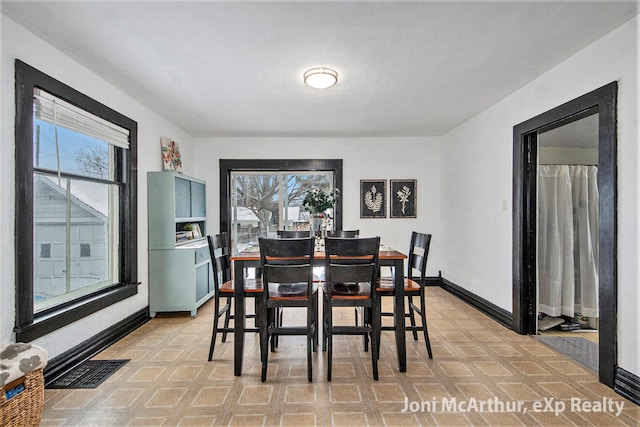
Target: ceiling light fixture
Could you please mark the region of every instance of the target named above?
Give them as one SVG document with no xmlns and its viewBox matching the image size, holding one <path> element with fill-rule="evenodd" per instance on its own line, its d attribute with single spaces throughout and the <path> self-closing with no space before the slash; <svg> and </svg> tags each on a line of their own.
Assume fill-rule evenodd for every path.
<svg viewBox="0 0 640 427">
<path fill-rule="evenodd" d="M 305 84 L 313 88 L 320 89 L 325 89 L 330 87 L 336 84 L 338 79 L 338 73 L 334 70 L 329 68 L 321 67 L 317 67 L 307 70 L 303 75 Z"/>
</svg>

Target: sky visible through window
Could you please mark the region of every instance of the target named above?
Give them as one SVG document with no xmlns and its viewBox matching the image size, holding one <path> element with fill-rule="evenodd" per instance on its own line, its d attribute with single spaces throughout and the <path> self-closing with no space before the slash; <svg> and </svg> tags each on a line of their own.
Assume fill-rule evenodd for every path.
<svg viewBox="0 0 640 427">
<path fill-rule="evenodd" d="M 60 126 L 58 126 L 58 147 L 60 166 L 60 171 L 73 174 L 89 176 L 97 178 L 108 179 L 109 171 L 109 148 L 108 143 L 84 134 L 79 133 Z M 56 144 L 55 125 L 51 123 L 34 118 L 34 167 L 51 170 L 57 172 L 58 168 L 56 152 Z"/>
</svg>

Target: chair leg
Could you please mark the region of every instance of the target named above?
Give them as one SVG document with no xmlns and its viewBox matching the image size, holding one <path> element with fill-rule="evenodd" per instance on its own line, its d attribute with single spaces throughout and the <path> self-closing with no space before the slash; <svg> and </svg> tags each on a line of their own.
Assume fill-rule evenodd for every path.
<svg viewBox="0 0 640 427">
<path fill-rule="evenodd" d="M 227 329 L 229 328 L 229 323 L 231 316 L 231 311 L 232 299 L 231 297 L 227 297 L 226 304 L 226 311 L 224 324 L 224 328 Z M 225 332 L 224 330 L 222 337 L 222 343 L 226 342 L 227 334 L 226 330 Z"/>
<path fill-rule="evenodd" d="M 323 352 L 327 351 L 328 333 L 328 329 L 327 324 L 329 316 L 328 313 L 328 307 L 329 303 L 327 298 L 323 296 L 323 337 L 322 350 Z"/>
<path fill-rule="evenodd" d="M 219 300 L 216 296 L 214 307 L 214 313 L 213 326 L 212 335 L 209 352 L 208 361 L 212 361 L 217 335 L 218 326 L 219 318 Z"/>
<path fill-rule="evenodd" d="M 420 296 L 421 300 L 421 308 L 420 312 L 423 328 L 423 332 L 426 345 L 428 353 L 429 359 L 433 359 L 431 347 L 428 332 L 427 322 L 426 315 L 426 307 L 424 295 L 423 291 Z"/>
<path fill-rule="evenodd" d="M 362 308 L 362 320 L 363 326 L 368 324 L 371 325 L 370 312 L 364 308 Z M 369 351 L 369 335 L 364 333 L 363 338 L 363 344 L 364 350 L 365 352 Z"/>
<path fill-rule="evenodd" d="M 261 316 L 259 329 L 260 333 L 261 355 L 262 366 L 261 373 L 261 381 L 265 383 L 267 376 L 267 370 L 269 350 L 269 334 L 270 318 L 269 311 L 266 307 L 266 301 L 263 301 L 263 306 L 259 308 L 261 311 Z"/>
<path fill-rule="evenodd" d="M 318 323 L 319 316 L 318 315 L 318 295 L 316 294 L 313 298 L 312 303 L 313 323 L 313 352 L 317 352 L 318 342 L 319 338 Z"/>
<path fill-rule="evenodd" d="M 379 350 L 380 346 L 378 340 L 380 335 L 381 321 L 381 302 L 379 296 L 374 296 L 373 306 L 371 309 L 370 319 L 371 333 L 370 332 L 371 340 L 371 350 L 373 377 L 375 381 L 378 381 L 378 368 Z"/>
<path fill-rule="evenodd" d="M 314 319 L 313 306 L 311 307 L 307 307 L 307 361 L 308 381 L 312 383 L 312 369 L 312 355 L 315 350 L 314 341 L 315 341 L 314 337 L 315 333 L 313 329 Z M 311 301 L 309 303 L 313 304 L 313 296 Z"/>
<path fill-rule="evenodd" d="M 327 381 L 331 381 L 332 373 L 332 311 L 331 307 L 328 307 L 326 315 L 327 315 L 326 320 L 326 330 L 327 352 Z"/>
<path fill-rule="evenodd" d="M 278 311 L 277 307 L 275 308 L 268 309 L 268 317 L 267 324 L 268 326 L 272 325 L 272 323 L 277 326 Z M 270 342 L 270 350 L 271 352 L 275 352 L 276 346 L 277 335 L 271 333 L 267 335 Z"/>
<path fill-rule="evenodd" d="M 418 337 L 416 327 L 415 313 L 412 296 L 410 294 L 408 297 L 407 295 L 408 301 L 409 314 L 411 329 L 412 327 L 412 332 L 414 340 L 417 341 Z"/>
</svg>

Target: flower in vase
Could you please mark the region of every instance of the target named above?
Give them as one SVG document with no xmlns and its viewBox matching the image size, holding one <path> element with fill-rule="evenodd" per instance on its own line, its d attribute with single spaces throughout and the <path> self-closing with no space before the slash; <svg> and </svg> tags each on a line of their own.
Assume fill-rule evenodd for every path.
<svg viewBox="0 0 640 427">
<path fill-rule="evenodd" d="M 333 208 L 336 202 L 336 195 L 334 194 L 325 192 L 317 188 L 314 188 L 307 191 L 304 199 L 302 204 L 303 204 L 304 209 L 312 214 L 317 214 L 324 213 L 328 209 Z M 336 193 L 338 191 L 336 188 Z"/>
</svg>

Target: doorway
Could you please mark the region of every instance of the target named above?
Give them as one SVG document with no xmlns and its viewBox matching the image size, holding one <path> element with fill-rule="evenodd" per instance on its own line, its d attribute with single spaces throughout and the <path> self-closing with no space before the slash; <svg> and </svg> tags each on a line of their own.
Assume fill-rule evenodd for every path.
<svg viewBox="0 0 640 427">
<path fill-rule="evenodd" d="M 616 332 L 617 311 L 616 306 L 616 247 L 616 197 L 616 114 L 617 82 L 613 82 L 524 122 L 514 126 L 513 143 L 514 186 L 513 191 L 513 329 L 520 334 L 537 334 L 538 306 L 537 284 L 538 280 L 537 259 L 538 239 L 538 204 L 537 195 L 539 136 L 542 132 L 551 130 L 593 115 L 597 115 L 598 133 L 597 142 L 598 172 L 597 183 L 599 191 L 598 212 L 598 263 L 597 272 L 599 309 L 598 324 L 600 332 L 598 347 L 598 369 L 600 381 L 613 388 L 617 355 Z"/>
<path fill-rule="evenodd" d="M 540 129 L 537 133 L 537 258 L 536 280 L 537 284 L 537 339 L 575 360 L 593 371 L 598 372 L 598 324 L 599 320 L 598 299 L 598 190 L 597 186 L 598 164 L 598 109 L 585 112 L 586 116 L 558 127 L 554 126 L 550 129 Z"/>
</svg>

